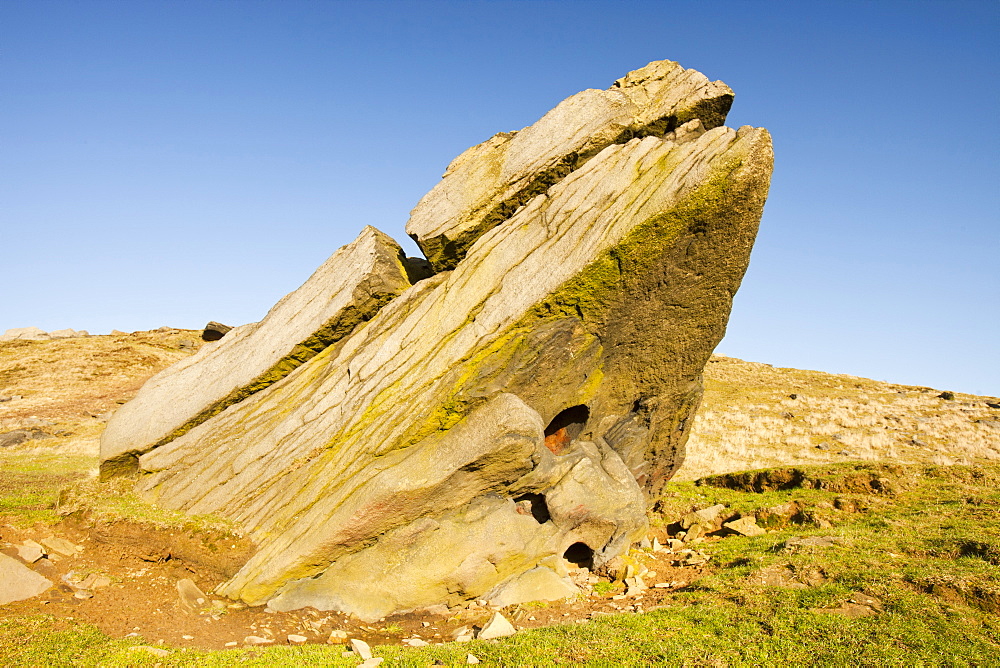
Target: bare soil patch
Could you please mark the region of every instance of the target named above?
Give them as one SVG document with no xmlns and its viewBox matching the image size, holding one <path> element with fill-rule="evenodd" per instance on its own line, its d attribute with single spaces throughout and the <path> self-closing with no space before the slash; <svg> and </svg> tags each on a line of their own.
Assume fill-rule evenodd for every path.
<svg viewBox="0 0 1000 668">
<path fill-rule="evenodd" d="M 74 556 L 51 555 L 30 566 L 56 584 L 40 597 L 4 606 L 3 615 L 46 614 L 93 624 L 110 636 L 122 638 L 136 633 L 150 642 L 162 642 L 170 646 L 215 649 L 244 645 L 250 635 L 286 645 L 290 634 L 305 636 L 308 643 L 326 643 L 336 628 L 372 644 L 399 644 L 405 639 L 418 637 L 429 643 L 450 642 L 460 627 L 482 627 L 494 611 L 478 602 L 435 614 L 428 612 L 394 615 L 371 625 L 338 613 L 307 609 L 290 612 L 272 612 L 263 607 L 250 607 L 208 594 L 203 611 L 186 612 L 180 601 L 176 582 L 188 577 L 207 593 L 230 577 L 254 551 L 251 542 L 225 533 L 179 531 L 126 522 L 95 522 L 85 517 L 68 519 L 54 526 L 37 525 L 29 528 L 0 527 L 0 541 L 10 545 L 2 552 L 17 557 L 16 545 L 28 539 L 38 542 L 53 536 L 63 538 L 84 549 Z M 585 583 L 586 594 L 575 600 L 512 606 L 502 611 L 521 629 L 587 620 L 598 615 L 632 611 L 647 611 L 670 603 L 672 592 L 687 586 L 706 572 L 702 568 L 673 566 L 674 554 L 648 552 L 642 557 L 648 570 L 647 583 L 670 583 L 670 587 L 651 587 L 640 594 L 625 596 L 621 586 L 599 593 Z M 110 585 L 87 590 L 79 587 L 92 574 L 109 578 Z M 575 574 L 581 583 L 591 574 L 583 568 Z"/>
</svg>

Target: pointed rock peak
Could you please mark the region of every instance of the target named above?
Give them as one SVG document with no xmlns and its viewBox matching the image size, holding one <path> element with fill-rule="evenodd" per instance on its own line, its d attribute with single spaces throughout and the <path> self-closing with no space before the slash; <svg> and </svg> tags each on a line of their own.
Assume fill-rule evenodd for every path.
<svg viewBox="0 0 1000 668">
<path fill-rule="evenodd" d="M 137 456 L 170 441 L 284 377 L 329 346 L 346 337 L 412 284 L 410 277 L 420 274 L 419 266 L 407 267 L 402 249 L 391 237 L 371 226 L 366 226 L 355 241 L 339 249 L 298 289 L 282 298 L 261 321 L 233 329 L 216 343 L 202 348 L 197 354 L 161 372 L 144 385 L 136 397 L 115 413 L 101 439 L 101 470 L 104 477 L 135 471 Z"/>
</svg>

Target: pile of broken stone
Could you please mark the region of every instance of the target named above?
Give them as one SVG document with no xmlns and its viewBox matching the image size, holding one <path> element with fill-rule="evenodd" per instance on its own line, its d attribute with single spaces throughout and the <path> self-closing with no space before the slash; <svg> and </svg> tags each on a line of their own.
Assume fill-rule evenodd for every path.
<svg viewBox="0 0 1000 668">
<path fill-rule="evenodd" d="M 19 544 L 10 545 L 17 551 L 18 559 L 0 552 L 0 571 L 3 575 L 0 579 L 0 605 L 36 597 L 56 585 L 42 573 L 55 571 L 54 562 L 67 558 L 71 558 L 83 551 L 82 547 L 60 537 L 49 536 L 37 540 L 27 539 Z M 111 580 L 106 576 L 92 573 L 84 578 L 78 578 L 71 572 L 62 577 L 63 582 L 74 590 L 74 598 L 85 599 L 93 596 L 93 591 L 111 585 Z"/>
<path fill-rule="evenodd" d="M 701 371 L 724 332 L 732 300 L 746 269 L 773 166 L 770 136 L 762 128 L 723 126 L 733 95 L 727 86 L 668 60 L 633 71 L 605 90 L 586 90 L 562 102 L 529 128 L 497 135 L 459 155 L 412 213 L 407 229 L 427 258 L 407 258 L 397 243 L 371 226 L 332 256 L 298 289 L 280 300 L 261 321 L 233 329 L 153 378 L 109 422 L 101 444 L 102 476 L 134 476 L 136 492 L 152 503 L 182 512 L 218 514 L 238 523 L 259 549 L 216 594 L 282 611 L 311 607 L 374 620 L 397 613 L 482 600 L 495 607 L 574 596 L 581 591 L 570 576 L 573 568 L 599 569 L 642 539 L 648 531 L 647 512 L 683 459 L 684 444 L 701 396 Z"/>
</svg>

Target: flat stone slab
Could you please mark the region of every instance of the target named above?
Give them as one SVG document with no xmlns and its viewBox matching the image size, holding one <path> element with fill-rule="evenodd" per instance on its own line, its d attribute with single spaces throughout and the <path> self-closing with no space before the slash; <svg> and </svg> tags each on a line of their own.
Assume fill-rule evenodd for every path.
<svg viewBox="0 0 1000 668">
<path fill-rule="evenodd" d="M 82 547 L 60 537 L 51 536 L 40 539 L 41 544 L 46 548 L 48 554 L 55 553 L 63 556 L 70 557 L 74 556 L 79 552 L 83 551 Z"/>
<path fill-rule="evenodd" d="M 41 594 L 54 585 L 51 581 L 26 566 L 16 559 L 0 553 L 0 605 L 32 598 Z"/>
</svg>

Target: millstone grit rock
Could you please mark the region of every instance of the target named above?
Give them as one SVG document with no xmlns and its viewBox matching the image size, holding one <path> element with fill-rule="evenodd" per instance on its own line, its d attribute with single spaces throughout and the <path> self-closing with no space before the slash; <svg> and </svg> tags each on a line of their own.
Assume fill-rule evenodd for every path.
<svg viewBox="0 0 1000 668">
<path fill-rule="evenodd" d="M 135 468 L 136 456 L 176 437 L 281 378 L 328 346 L 343 338 L 361 323 L 371 318 L 385 303 L 409 287 L 402 250 L 391 238 L 372 227 L 366 227 L 355 241 L 337 251 L 301 287 L 278 302 L 262 321 L 230 330 L 222 340 L 202 347 L 198 353 L 172 366 L 150 379 L 133 400 L 118 410 L 108 424 L 101 441 L 102 474 L 106 475 Z"/>
<path fill-rule="evenodd" d="M 441 182 L 423 198 L 412 212 L 406 231 L 415 238 L 435 269 L 452 269 L 478 237 L 507 218 L 516 209 L 580 166 L 607 146 L 650 135 L 662 136 L 692 120 L 697 124 L 684 130 L 709 129 L 722 125 L 733 100 L 732 89 L 720 82 L 711 82 L 696 70 L 686 70 L 673 61 L 659 61 L 626 75 L 607 90 L 588 89 L 563 101 L 535 124 L 516 132 L 501 133 L 463 153 L 450 164 Z"/>
<path fill-rule="evenodd" d="M 770 136 L 764 129 L 722 127 L 731 96 L 729 89 L 668 61 L 629 74 L 608 91 L 588 91 L 565 102 L 534 126 L 466 152 L 415 211 L 410 229 L 440 272 L 410 285 L 390 241 L 381 243 L 389 260 L 362 273 L 350 245 L 329 260 L 329 275 L 398 286 L 378 293 L 397 296 L 367 313 L 367 322 L 319 342 L 298 365 L 263 385 L 252 381 L 289 354 L 271 351 L 274 340 L 294 345 L 319 326 L 289 332 L 272 310 L 255 340 L 238 329 L 160 376 L 117 413 L 103 455 L 108 473 L 124 471 L 123 457 L 137 458 L 137 492 L 162 506 L 191 513 L 218 513 L 241 524 L 260 549 L 217 593 L 283 611 L 308 606 L 351 613 L 371 622 L 392 613 L 477 598 L 498 605 L 573 595 L 569 566 L 600 567 L 647 533 L 646 511 L 680 463 L 692 415 L 701 398 L 701 370 L 723 334 L 734 293 L 744 273 L 766 196 L 772 163 Z M 313 323 L 329 322 L 328 304 L 319 297 L 291 310 Z M 250 374 L 240 368 L 260 347 L 271 356 Z M 439 240 L 457 229 L 455 248 L 436 256 Z M 359 291 L 345 279 L 331 301 Z M 229 358 L 218 362 L 220 352 L 239 343 Z M 179 407 L 187 392 L 201 397 Z"/>
</svg>

